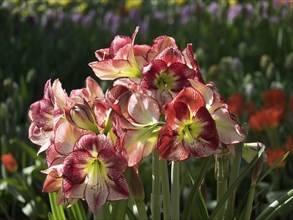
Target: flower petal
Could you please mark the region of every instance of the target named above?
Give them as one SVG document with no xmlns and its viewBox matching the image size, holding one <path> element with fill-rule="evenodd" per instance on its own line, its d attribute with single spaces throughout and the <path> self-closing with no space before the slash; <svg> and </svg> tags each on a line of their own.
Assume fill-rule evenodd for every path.
<svg viewBox="0 0 293 220">
<path fill-rule="evenodd" d="M 164 125 L 161 130 L 159 134 L 157 146 L 158 146 L 158 152 L 161 158 L 174 161 L 181 161 L 185 160 L 189 158 L 190 154 L 184 147 L 182 143 L 182 142 L 176 140 L 177 138 L 177 133 L 174 132 L 169 126 L 165 125 Z"/>
<path fill-rule="evenodd" d="M 64 178 L 74 184 L 79 184 L 83 183 L 85 179 L 87 174 L 85 170 L 88 165 L 88 161 L 92 158 L 91 154 L 88 151 L 84 150 L 77 150 L 79 151 L 74 151 L 67 156 L 64 161 Z"/>
<path fill-rule="evenodd" d="M 233 144 L 243 142 L 245 138 L 245 134 L 242 128 L 237 124 L 235 120 L 232 119 L 227 109 L 225 108 L 220 108 L 218 109 L 212 113 L 212 116 L 216 123 L 217 130 L 219 134 L 219 138 L 221 142 L 228 145 L 229 144 Z"/>
<path fill-rule="evenodd" d="M 97 214 L 100 208 L 106 203 L 109 193 L 108 188 L 105 182 L 106 181 L 100 181 L 98 185 L 95 185 L 87 184 L 85 192 L 85 199 L 92 213 Z"/>
<path fill-rule="evenodd" d="M 208 111 L 205 107 L 201 107 L 197 112 L 195 117 L 196 119 L 196 124 L 197 122 L 201 126 L 201 130 L 198 136 L 191 142 L 184 142 L 184 147 L 195 157 L 206 157 L 211 155 L 215 153 L 215 152 L 219 147 L 219 138 L 216 127 L 215 122 Z"/>
<path fill-rule="evenodd" d="M 131 66 L 130 62 L 127 60 L 120 59 L 118 60 L 106 60 L 98 62 L 93 62 L 89 63 L 89 65 L 93 70 L 97 76 L 98 77 L 103 80 L 111 80 L 123 77 L 132 77 L 130 78 L 140 77 L 140 71 L 137 66 Z"/>
<path fill-rule="evenodd" d="M 123 199 L 127 199 L 129 196 L 129 190 L 128 185 L 125 178 L 122 176 L 119 178 L 117 178 L 114 180 L 113 181 L 111 180 L 107 182 L 109 192 L 107 200 L 112 201 L 120 200 Z"/>
<path fill-rule="evenodd" d="M 176 48 L 169 47 L 164 50 L 154 58 L 160 60 L 164 61 L 167 65 L 168 66 L 169 66 L 174 63 L 185 63 L 185 61 L 180 51 Z"/>
<path fill-rule="evenodd" d="M 133 93 L 129 99 L 128 104 L 128 112 L 132 119 L 136 121 L 137 123 L 142 124 L 147 124 L 154 123 L 158 121 L 160 116 L 160 108 L 157 102 L 151 97 L 147 95 L 143 94 Z"/>
</svg>

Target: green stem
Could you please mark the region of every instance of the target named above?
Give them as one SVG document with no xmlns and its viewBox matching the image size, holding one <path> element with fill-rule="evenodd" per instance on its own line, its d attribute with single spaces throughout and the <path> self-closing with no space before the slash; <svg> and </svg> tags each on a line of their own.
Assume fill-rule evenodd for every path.
<svg viewBox="0 0 293 220">
<path fill-rule="evenodd" d="M 138 208 L 139 219 L 144 220 L 148 220 L 147 214 L 146 212 L 145 203 L 142 201 L 138 201 L 137 203 L 136 201 L 137 210 Z"/>
<path fill-rule="evenodd" d="M 241 161 L 242 155 L 242 150 L 243 146 L 239 144 L 239 145 L 236 146 L 235 152 L 235 156 L 233 162 L 233 164 L 231 170 L 231 174 L 229 180 L 229 187 L 233 181 L 234 180 L 238 177 L 240 168 Z M 230 196 L 227 203 L 227 214 L 228 219 L 232 219 L 232 216 L 234 212 L 235 199 L 236 191 L 237 190 L 236 188 Z"/>
<path fill-rule="evenodd" d="M 104 204 L 100 209 L 97 214 L 94 215 L 94 220 L 104 220 L 109 218 L 109 214 L 108 205 L 106 204 Z"/>
<path fill-rule="evenodd" d="M 177 162 L 172 161 L 171 168 L 171 218 L 172 220 L 176 220 L 180 219 L 180 164 Z"/>
<path fill-rule="evenodd" d="M 203 159 L 199 174 L 195 180 L 195 181 L 191 189 L 190 194 L 187 201 L 187 204 L 192 204 L 194 200 L 195 201 L 200 189 L 200 185 L 201 185 L 205 175 L 208 169 L 209 165 L 212 160 L 212 158 L 211 156 Z M 189 206 L 185 206 L 183 211 L 182 218 L 183 219 L 190 219 L 189 217 L 190 213 L 191 205 L 187 205 Z"/>
<path fill-rule="evenodd" d="M 52 213 L 55 219 L 61 220 L 66 219 L 65 216 L 63 208 L 61 205 L 57 205 L 56 196 L 57 198 L 56 193 L 49 193 L 49 198 L 52 211 Z"/>
<path fill-rule="evenodd" d="M 227 190 L 227 184 L 229 169 L 229 160 L 228 153 L 225 151 L 224 151 L 216 155 L 215 156 L 215 166 L 217 185 L 217 205 L 223 197 Z M 226 201 L 223 207 L 219 212 L 216 217 L 217 220 L 225 219 L 225 215 L 227 206 L 226 207 L 227 203 Z"/>
<path fill-rule="evenodd" d="M 164 220 L 169 220 L 171 219 L 171 215 L 170 213 L 171 209 L 170 198 L 170 190 L 169 181 L 168 170 L 167 161 L 165 160 L 161 160 L 160 163 L 161 182 L 162 186 L 163 204 L 163 208 Z"/>
<path fill-rule="evenodd" d="M 282 208 L 282 207 L 286 207 L 284 205 L 289 203 L 289 202 L 293 200 L 293 189 L 291 189 L 285 193 L 279 198 L 269 205 L 267 207 L 256 219 L 257 220 L 264 220 L 268 219 L 278 213 Z"/>
<path fill-rule="evenodd" d="M 253 181 L 252 181 L 249 191 L 247 202 L 245 213 L 244 220 L 250 220 L 252 209 L 254 198 L 256 187 L 256 183 Z"/>
<path fill-rule="evenodd" d="M 159 156 L 157 151 L 156 149 L 153 153 L 152 160 L 152 186 L 151 203 L 152 219 L 157 220 L 155 219 L 160 219 L 161 202 L 160 187 L 160 169 Z"/>
</svg>

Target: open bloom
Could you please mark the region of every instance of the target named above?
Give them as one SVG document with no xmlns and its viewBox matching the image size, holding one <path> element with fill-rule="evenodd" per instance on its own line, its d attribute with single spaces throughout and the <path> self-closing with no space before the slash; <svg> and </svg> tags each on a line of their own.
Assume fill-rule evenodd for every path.
<svg viewBox="0 0 293 220">
<path fill-rule="evenodd" d="M 129 193 L 128 186 L 123 174 L 127 166 L 127 162 L 124 157 L 117 153 L 109 139 L 104 134 L 96 135 L 89 134 L 81 137 L 76 143 L 73 151 L 65 158 L 63 172 L 63 192 L 66 197 L 70 198 L 85 199 L 90 209 L 93 213 L 97 213 L 100 207 L 108 201 L 114 201 L 128 198 Z"/>
<path fill-rule="evenodd" d="M 116 114 L 115 119 L 115 131 L 119 140 L 119 148 L 125 152 L 128 162 L 128 166 L 132 167 L 138 164 L 142 159 L 142 158 L 147 156 L 155 149 L 158 133 L 161 127 L 158 126 L 160 114 L 160 108 L 156 100 L 149 96 L 145 94 L 141 93 L 134 93 L 129 95 L 126 100 L 120 99 L 120 109 L 123 111 L 119 114 Z M 128 104 L 125 106 L 125 102 Z"/>
<path fill-rule="evenodd" d="M 209 112 L 205 107 L 205 102 L 201 94 L 196 90 L 192 88 L 186 88 L 180 92 L 172 102 L 166 104 L 165 108 L 166 120 L 166 125 L 163 126 L 159 134 L 158 147 L 158 151 L 160 156 L 165 159 L 179 161 L 187 159 L 191 155 L 195 157 L 206 157 L 211 155 L 216 152 L 219 147 L 219 137 L 216 129 L 216 125 Z"/>
<path fill-rule="evenodd" d="M 195 80 L 191 80 L 192 87 L 199 91 L 203 97 L 205 101 L 205 105 L 212 117 L 215 121 L 220 142 L 226 145 L 234 144 L 238 143 L 243 142 L 245 138 L 245 134 L 243 130 L 239 125 L 232 117 L 228 109 L 228 104 L 224 103 L 223 99 L 220 94 L 214 91 L 206 85 Z"/>
<path fill-rule="evenodd" d="M 57 103 L 62 103 L 63 95 L 63 91 L 59 80 L 55 80 L 51 86 L 51 80 L 48 80 L 45 85 L 43 98 L 31 104 L 29 112 L 29 117 L 31 121 L 31 124 L 29 128 L 29 139 L 34 143 L 41 146 L 41 147 L 38 153 L 44 151 L 52 144 L 51 139 L 53 134 L 53 130 L 55 125 L 58 121 L 63 113 L 62 109 L 61 109 Z"/>
<path fill-rule="evenodd" d="M 137 78 L 141 76 L 141 68 L 146 61 L 147 50 L 148 51 L 150 47 L 146 45 L 134 45 L 135 37 L 138 31 L 138 27 L 131 38 L 124 36 L 116 36 L 112 42 L 110 48 L 101 49 L 96 52 L 96 56 L 99 61 L 91 62 L 89 65 L 100 79 L 109 80 L 125 77 Z"/>
</svg>

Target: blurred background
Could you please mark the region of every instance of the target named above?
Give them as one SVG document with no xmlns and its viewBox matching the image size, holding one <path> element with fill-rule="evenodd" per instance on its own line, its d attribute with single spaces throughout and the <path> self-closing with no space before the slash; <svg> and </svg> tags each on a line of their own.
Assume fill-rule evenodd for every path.
<svg viewBox="0 0 293 220">
<path fill-rule="evenodd" d="M 136 40 L 136 44 L 152 44 L 153 39 L 161 35 L 169 35 L 176 39 L 180 49 L 184 48 L 188 42 L 192 44 L 205 81 L 214 81 L 229 106 L 230 110 L 248 130 L 248 137 L 246 142 L 259 141 L 267 145 L 268 164 L 270 165 L 288 151 L 293 152 L 293 97 L 293 0 L 242 1 L 238 0 L 205 1 L 179 0 L 37 0 L 0 0 L 0 143 L 1 164 L 0 175 L 0 219 L 47 219 L 47 213 L 50 209 L 48 203 L 48 195 L 42 192 L 42 186 L 45 175 L 41 174 L 40 170 L 46 169 L 44 155 L 35 155 L 39 147 L 32 144 L 28 139 L 28 111 L 30 104 L 42 98 L 44 85 L 47 80 L 59 78 L 67 92 L 82 87 L 87 75 L 99 81 L 87 64 L 96 60 L 94 53 L 97 49 L 108 47 L 116 34 L 131 36 L 136 26 L 140 27 Z M 285 163 L 281 164 L 264 182 L 261 190 L 266 191 L 260 199 L 264 204 L 273 200 L 280 191 L 293 187 L 293 158 L 291 153 Z M 109 82 L 100 82 L 105 91 L 109 86 Z"/>
</svg>

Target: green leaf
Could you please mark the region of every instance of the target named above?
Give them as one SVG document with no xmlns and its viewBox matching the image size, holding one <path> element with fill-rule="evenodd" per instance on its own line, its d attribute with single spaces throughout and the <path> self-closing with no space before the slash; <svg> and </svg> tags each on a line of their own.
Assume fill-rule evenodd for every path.
<svg viewBox="0 0 293 220">
<path fill-rule="evenodd" d="M 262 146 L 259 151 L 255 158 L 252 161 L 247 167 L 245 167 L 238 177 L 238 178 L 234 180 L 234 182 L 230 185 L 228 189 L 211 214 L 209 219 L 211 220 L 215 218 L 225 202 L 233 192 L 233 190 L 237 188 L 242 181 L 247 175 L 252 168 L 256 164 L 257 160 L 261 157 L 264 152 L 265 147 L 263 146 Z"/>
<path fill-rule="evenodd" d="M 193 202 L 192 207 L 195 207 L 192 209 L 193 215 L 192 219 L 208 219 L 209 216 L 208 213 L 204 199 L 200 190 L 199 190 L 196 196 L 194 201 Z"/>
<path fill-rule="evenodd" d="M 79 201 L 75 203 L 70 207 L 66 209 L 66 213 L 68 213 L 69 217 L 69 219 L 86 219 L 86 215 L 84 209 L 84 208 L 81 203 L 81 201 Z M 70 217 L 71 216 L 73 217 Z"/>
<path fill-rule="evenodd" d="M 43 160 L 42 158 L 37 155 L 37 151 L 34 150 L 33 147 L 30 146 L 16 138 L 13 138 L 9 140 L 9 144 L 15 146 L 19 147 L 22 150 L 28 154 L 28 156 L 29 156 L 34 160 Z"/>
<path fill-rule="evenodd" d="M 49 198 L 52 211 L 53 218 L 57 220 L 66 220 L 63 208 L 61 205 L 57 205 L 57 197 L 55 192 L 51 193 L 49 193 Z"/>
<path fill-rule="evenodd" d="M 286 208 L 286 205 L 293 201 L 293 188 L 285 193 L 276 200 L 269 205 L 264 210 L 256 219 L 257 220 L 266 220 L 270 218 L 271 218 L 279 213 L 285 208 Z"/>
<path fill-rule="evenodd" d="M 271 165 L 273 166 L 271 166 L 259 177 L 258 182 L 260 182 L 269 174 L 282 162 L 288 157 L 289 153 L 288 151 L 286 154 L 285 154 L 280 158 Z"/>
<path fill-rule="evenodd" d="M 213 157 L 206 157 L 208 158 L 204 158 L 200 171 L 200 172 L 193 185 L 188 199 L 187 202 L 187 204 L 192 204 L 199 191 L 199 188 L 201 184 L 206 172 L 210 162 L 211 162 L 212 158 Z M 188 205 L 186 206 L 185 207 L 183 211 L 182 218 L 183 219 L 189 219 L 188 217 L 190 213 L 190 208 L 191 210 L 192 205 Z"/>
</svg>

